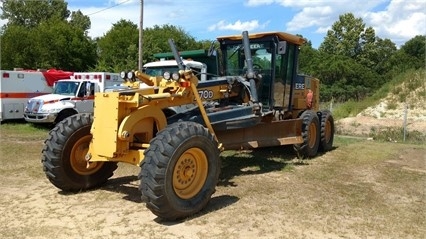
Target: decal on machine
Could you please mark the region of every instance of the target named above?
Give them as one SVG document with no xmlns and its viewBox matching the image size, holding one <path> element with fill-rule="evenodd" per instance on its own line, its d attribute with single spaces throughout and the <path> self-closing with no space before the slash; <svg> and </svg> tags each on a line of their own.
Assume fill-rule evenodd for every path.
<svg viewBox="0 0 426 239">
<path fill-rule="evenodd" d="M 305 89 L 305 84 L 303 83 L 295 83 L 295 89 L 297 90 L 301 90 Z"/>
<path fill-rule="evenodd" d="M 201 99 L 212 99 L 214 95 L 213 91 L 209 90 L 199 90 L 198 92 Z"/>
</svg>

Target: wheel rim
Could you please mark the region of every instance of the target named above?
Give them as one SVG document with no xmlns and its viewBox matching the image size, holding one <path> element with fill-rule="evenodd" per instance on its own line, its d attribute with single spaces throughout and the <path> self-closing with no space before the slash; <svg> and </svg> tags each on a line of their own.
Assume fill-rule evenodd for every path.
<svg viewBox="0 0 426 239">
<path fill-rule="evenodd" d="M 193 197 L 200 191 L 204 184 L 207 178 L 208 162 L 207 158 L 205 154 L 201 149 L 197 148 L 190 148 L 183 153 L 180 157 L 176 163 L 173 174 L 173 187 L 175 192 L 177 196 L 183 199 L 188 199 Z"/>
<path fill-rule="evenodd" d="M 96 172 L 102 167 L 103 163 L 104 162 L 94 162 L 89 164 L 89 167 L 87 167 L 87 162 L 85 159 L 85 157 L 88 151 L 90 142 L 92 137 L 90 134 L 79 139 L 74 145 L 71 151 L 70 158 L 70 162 L 71 166 L 74 171 L 75 172 L 81 175 L 90 175 Z"/>
<path fill-rule="evenodd" d="M 328 143 L 330 141 L 332 133 L 332 129 L 331 122 L 328 120 L 327 119 L 325 126 L 325 142 Z"/>
<path fill-rule="evenodd" d="M 308 143 L 310 148 L 313 148 L 315 146 L 317 135 L 317 129 L 315 124 L 313 123 L 312 122 L 309 126 L 309 141 Z"/>
</svg>

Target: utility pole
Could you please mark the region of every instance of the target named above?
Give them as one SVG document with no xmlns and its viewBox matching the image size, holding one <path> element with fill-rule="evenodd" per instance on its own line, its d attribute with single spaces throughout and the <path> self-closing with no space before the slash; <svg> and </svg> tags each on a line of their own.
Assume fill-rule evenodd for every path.
<svg viewBox="0 0 426 239">
<path fill-rule="evenodd" d="M 139 57 L 138 70 L 141 71 L 142 71 L 143 62 L 143 56 L 142 58 L 143 52 L 143 16 L 143 0 L 141 0 L 140 7 L 140 16 L 139 33 Z"/>
</svg>

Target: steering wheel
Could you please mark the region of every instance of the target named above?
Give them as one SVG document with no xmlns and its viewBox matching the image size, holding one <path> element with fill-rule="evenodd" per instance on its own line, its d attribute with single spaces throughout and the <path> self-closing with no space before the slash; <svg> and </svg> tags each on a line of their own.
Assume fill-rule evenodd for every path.
<svg viewBox="0 0 426 239">
<path fill-rule="evenodd" d="M 254 63 L 253 66 L 253 70 L 258 70 L 256 71 L 262 70 L 262 69 L 261 65 L 257 64 Z"/>
</svg>

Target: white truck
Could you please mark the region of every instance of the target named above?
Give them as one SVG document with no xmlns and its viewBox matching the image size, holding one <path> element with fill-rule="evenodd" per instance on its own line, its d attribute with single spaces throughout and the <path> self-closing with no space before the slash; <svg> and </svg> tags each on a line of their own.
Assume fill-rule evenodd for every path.
<svg viewBox="0 0 426 239">
<path fill-rule="evenodd" d="M 153 76 L 162 76 L 164 72 L 175 72 L 179 71 L 179 69 L 177 65 L 176 60 L 166 60 L 162 59 L 154 62 L 150 62 L 143 65 L 143 69 L 146 74 Z M 204 63 L 196 61 L 190 60 L 183 60 L 184 65 L 187 67 L 191 68 L 194 72 L 199 73 L 198 78 L 202 81 L 206 81 L 207 79 L 207 65 Z"/>
<path fill-rule="evenodd" d="M 179 70 L 176 60 L 169 60 L 161 59 L 154 62 L 150 62 L 143 65 L 143 69 L 144 73 L 153 76 L 163 76 L 164 72 L 169 72 L 170 74 L 174 72 L 178 72 Z M 196 73 L 198 78 L 202 81 L 207 81 L 208 72 L 207 71 L 207 65 L 201 62 L 190 60 L 183 60 L 184 65 L 192 69 Z M 166 116 L 170 116 L 179 113 L 183 112 L 195 106 L 195 104 L 189 104 L 187 105 L 175 106 L 164 109 L 163 110 Z"/>
<path fill-rule="evenodd" d="M 30 70 L 17 69 L 13 70 L 0 70 L 0 122 L 8 120 L 24 119 L 24 108 L 28 100 L 34 97 L 46 94 L 52 93 L 54 82 L 55 82 L 61 79 L 69 79 L 73 72 L 52 69 L 48 70 Z"/>
<path fill-rule="evenodd" d="M 103 92 L 109 87 L 117 86 L 124 82 L 118 73 L 98 72 L 77 72 L 68 80 L 60 80 L 56 82 L 53 93 L 32 98 L 28 102 L 25 108 L 24 118 L 27 122 L 36 123 L 48 123 L 55 124 L 72 115 L 79 113 L 93 113 L 94 108 L 94 92 Z"/>
</svg>

